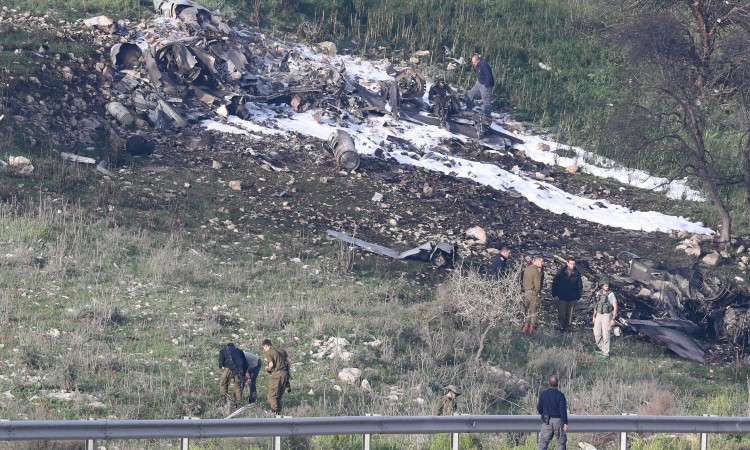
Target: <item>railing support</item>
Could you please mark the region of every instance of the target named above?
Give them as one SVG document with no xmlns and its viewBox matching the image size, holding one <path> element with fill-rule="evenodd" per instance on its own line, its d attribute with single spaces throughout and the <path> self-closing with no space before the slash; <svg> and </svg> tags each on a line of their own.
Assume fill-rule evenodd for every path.
<svg viewBox="0 0 750 450">
<path fill-rule="evenodd" d="M 450 449 L 453 450 L 459 450 L 459 433 L 451 433 L 450 436 Z"/>
<path fill-rule="evenodd" d="M 623 450 L 627 450 L 627 433 L 625 432 L 621 432 L 620 437 L 620 449 Z M 635 414 L 625 413 L 621 413 L 621 415 L 626 416 L 633 416 L 637 414 Z"/>
<path fill-rule="evenodd" d="M 281 450 L 281 436 L 277 436 L 273 438 L 273 450 Z"/>
<path fill-rule="evenodd" d="M 371 450 L 371 435 L 369 434 L 365 434 L 363 435 L 362 446 L 362 450 Z"/>
<path fill-rule="evenodd" d="M 705 432 L 700 434 L 700 449 L 703 450 L 708 450 L 708 433 L 705 433 Z M 703 414 L 703 417 L 716 417 L 716 415 Z"/>
<path fill-rule="evenodd" d="M 95 440 L 93 439 L 87 439 L 85 445 L 85 450 L 94 450 L 95 446 Z M 94 418 L 90 418 L 87 420 L 95 420 Z"/>
</svg>

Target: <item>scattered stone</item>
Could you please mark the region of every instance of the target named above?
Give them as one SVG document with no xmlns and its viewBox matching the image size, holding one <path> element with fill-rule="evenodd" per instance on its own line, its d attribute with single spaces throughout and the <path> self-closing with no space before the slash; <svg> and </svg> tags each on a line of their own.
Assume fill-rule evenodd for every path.
<svg viewBox="0 0 750 450">
<path fill-rule="evenodd" d="M 537 146 L 537 149 L 541 151 L 548 152 L 552 149 L 550 147 L 549 145 L 545 143 L 539 142 Z"/>
<path fill-rule="evenodd" d="M 337 55 L 337 47 L 335 43 L 328 41 L 325 41 L 318 43 L 318 46 L 322 48 L 329 56 L 333 56 Z"/>
<path fill-rule="evenodd" d="M 707 254 L 702 260 L 703 263 L 711 267 L 716 266 L 719 264 L 722 258 L 720 254 L 716 252 L 712 252 L 712 253 Z"/>
<path fill-rule="evenodd" d="M 482 227 L 476 226 L 465 231 L 465 236 L 475 239 L 478 243 L 483 245 L 487 243 L 487 235 L 485 231 Z"/>
<path fill-rule="evenodd" d="M 375 202 L 382 202 L 384 198 L 382 193 L 375 193 L 372 198 L 372 201 Z"/>
<path fill-rule="evenodd" d="M 343 368 L 338 374 L 339 379 L 351 385 L 361 376 L 362 371 L 357 368 Z"/>
<path fill-rule="evenodd" d="M 219 170 L 223 168 L 223 165 L 217 161 L 215 160 L 213 160 L 212 163 L 212 169 L 214 169 Z"/>
<path fill-rule="evenodd" d="M 237 180 L 233 180 L 229 182 L 229 185 L 230 189 L 237 191 L 241 191 L 242 189 L 242 185 L 241 181 Z"/>
<path fill-rule="evenodd" d="M 573 164 L 574 165 L 570 165 L 565 168 L 566 172 L 572 174 L 576 173 L 579 171 L 579 167 L 577 165 Z"/>
</svg>

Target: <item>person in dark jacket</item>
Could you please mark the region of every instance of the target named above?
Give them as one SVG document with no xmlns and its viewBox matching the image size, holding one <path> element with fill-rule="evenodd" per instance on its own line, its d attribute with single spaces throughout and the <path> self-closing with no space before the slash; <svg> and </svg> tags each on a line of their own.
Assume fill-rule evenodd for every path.
<svg viewBox="0 0 750 450">
<path fill-rule="evenodd" d="M 239 407 L 242 400 L 242 394 L 248 370 L 248 364 L 243 352 L 239 349 L 235 347 L 234 343 L 229 343 L 219 351 L 219 363 L 222 374 L 220 380 L 220 394 L 223 401 L 227 404 L 228 387 L 231 381 L 234 381 L 234 387 L 235 407 Z"/>
<path fill-rule="evenodd" d="M 447 83 L 441 79 L 432 85 L 428 93 L 428 99 L 432 106 L 432 112 L 440 119 L 440 128 L 448 129 L 447 116 L 454 114 L 460 110 L 460 105 L 453 91 Z"/>
<path fill-rule="evenodd" d="M 483 112 L 486 117 L 491 117 L 492 107 L 492 92 L 495 82 L 492 71 L 486 60 L 475 54 L 471 60 L 476 72 L 477 79 L 473 87 L 467 92 L 465 100 L 468 110 L 472 110 L 474 105 L 474 99 L 477 95 L 481 96 L 483 103 Z"/>
<path fill-rule="evenodd" d="M 248 404 L 256 403 L 257 397 L 257 379 L 262 365 L 262 361 L 260 357 L 250 352 L 245 351 L 243 352 L 248 363 L 248 370 L 246 378 L 249 383 L 249 391 Z"/>
<path fill-rule="evenodd" d="M 555 276 L 553 280 L 551 289 L 552 295 L 557 301 L 558 317 L 559 325 L 562 332 L 571 327 L 573 316 L 573 312 L 576 302 L 582 297 L 583 287 L 581 276 L 579 272 L 576 268 L 576 262 L 574 258 L 568 258 L 564 267 L 563 265 Z"/>
<path fill-rule="evenodd" d="M 549 388 L 540 394 L 537 406 L 537 411 L 542 417 L 543 421 L 539 435 L 538 450 L 547 450 L 553 436 L 556 436 L 556 450 L 566 450 L 567 435 L 568 427 L 567 404 L 565 395 L 559 391 L 559 381 L 556 375 L 549 376 Z"/>
<path fill-rule="evenodd" d="M 510 256 L 511 252 L 510 248 L 506 245 L 503 245 L 500 249 L 499 254 L 494 257 L 490 266 L 489 270 L 489 274 L 494 278 L 499 279 L 505 271 L 507 267 L 507 261 Z"/>
</svg>

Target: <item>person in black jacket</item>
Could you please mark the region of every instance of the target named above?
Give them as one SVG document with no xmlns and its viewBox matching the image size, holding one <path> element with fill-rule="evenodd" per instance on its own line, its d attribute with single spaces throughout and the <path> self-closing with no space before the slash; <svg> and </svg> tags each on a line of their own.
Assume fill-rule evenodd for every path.
<svg viewBox="0 0 750 450">
<path fill-rule="evenodd" d="M 507 267 L 507 261 L 510 256 L 511 252 L 510 248 L 506 245 L 503 245 L 500 249 L 499 254 L 494 257 L 490 266 L 489 271 L 489 275 L 497 279 L 499 279 L 505 271 Z"/>
<path fill-rule="evenodd" d="M 552 284 L 551 290 L 553 297 L 557 300 L 558 318 L 560 328 L 563 332 L 571 326 L 573 317 L 573 312 L 576 302 L 581 298 L 583 289 L 581 276 L 579 272 L 576 268 L 576 262 L 574 258 L 568 258 L 565 266 L 562 266 L 554 278 Z"/>
<path fill-rule="evenodd" d="M 235 407 L 239 407 L 242 402 L 242 394 L 247 376 L 248 370 L 248 364 L 243 352 L 239 349 L 235 347 L 234 343 L 229 343 L 219 351 L 219 363 L 222 374 L 220 380 L 220 393 L 222 401 L 226 404 L 228 401 L 227 395 L 230 381 L 234 381 L 234 387 Z"/>
<path fill-rule="evenodd" d="M 471 60 L 476 72 L 477 79 L 473 87 L 467 93 L 465 98 L 467 109 L 472 111 L 474 104 L 474 99 L 477 95 L 481 96 L 483 103 L 483 112 L 486 117 L 491 117 L 492 107 L 492 92 L 495 82 L 492 71 L 486 60 L 475 54 Z"/>
<path fill-rule="evenodd" d="M 547 450 L 553 436 L 556 436 L 556 450 L 566 450 L 567 435 L 568 427 L 567 404 L 565 395 L 559 391 L 559 381 L 556 375 L 549 376 L 549 388 L 540 394 L 537 406 L 537 411 L 542 417 L 543 421 L 539 435 L 538 450 Z"/>
</svg>

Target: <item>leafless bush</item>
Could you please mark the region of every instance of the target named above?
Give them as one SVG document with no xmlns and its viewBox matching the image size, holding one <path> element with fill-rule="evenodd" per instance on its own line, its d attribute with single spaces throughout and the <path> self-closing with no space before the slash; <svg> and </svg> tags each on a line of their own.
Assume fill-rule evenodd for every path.
<svg viewBox="0 0 750 450">
<path fill-rule="evenodd" d="M 483 276 L 473 268 L 457 268 L 451 275 L 447 282 L 438 287 L 437 299 L 447 311 L 452 313 L 472 330 L 478 341 L 475 358 L 479 362 L 484 348 L 486 336 L 493 330 L 497 330 L 500 324 L 516 325 L 521 323 L 523 318 L 522 309 L 522 298 L 519 281 L 521 265 L 516 265 L 508 269 L 500 278 L 492 278 Z"/>
<path fill-rule="evenodd" d="M 548 348 L 544 347 L 538 349 L 538 352 L 531 351 L 532 355 L 527 367 L 533 372 L 542 377 L 546 377 L 554 374 L 564 379 L 570 379 L 575 376 L 577 369 L 577 351 L 563 347 Z"/>
</svg>

